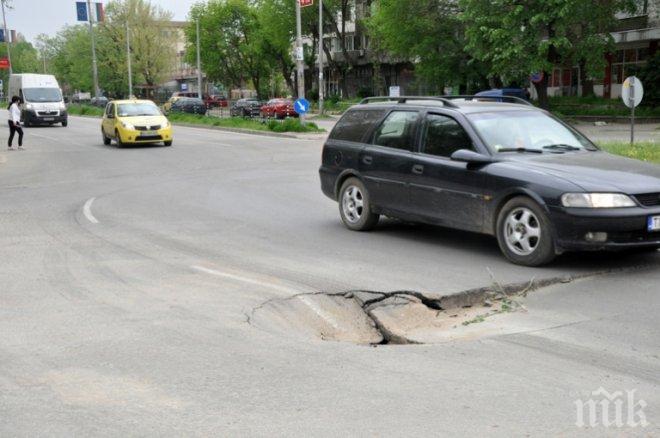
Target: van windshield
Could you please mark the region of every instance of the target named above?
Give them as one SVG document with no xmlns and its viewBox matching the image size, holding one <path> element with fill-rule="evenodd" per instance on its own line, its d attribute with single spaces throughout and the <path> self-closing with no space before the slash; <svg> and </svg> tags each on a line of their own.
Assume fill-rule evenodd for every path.
<svg viewBox="0 0 660 438">
<path fill-rule="evenodd" d="M 23 97 L 26 102 L 62 102 L 62 95 L 60 89 L 56 88 L 27 88 L 23 90 Z"/>
</svg>

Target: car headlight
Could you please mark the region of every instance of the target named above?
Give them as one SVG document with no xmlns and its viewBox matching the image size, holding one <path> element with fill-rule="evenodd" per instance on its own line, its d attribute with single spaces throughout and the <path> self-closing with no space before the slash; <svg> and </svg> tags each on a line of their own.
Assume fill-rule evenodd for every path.
<svg viewBox="0 0 660 438">
<path fill-rule="evenodd" d="M 628 196 L 624 194 L 610 193 L 567 193 L 562 196 L 561 200 L 564 207 L 585 208 L 618 208 L 635 207 L 636 203 Z"/>
<path fill-rule="evenodd" d="M 132 124 L 125 122 L 123 122 L 121 123 L 124 128 L 130 130 L 135 130 L 134 124 L 133 126 Z"/>
<path fill-rule="evenodd" d="M 60 103 L 59 108 L 62 111 L 66 110 L 67 108 L 65 104 L 64 103 Z"/>
<path fill-rule="evenodd" d="M 25 106 L 26 109 L 28 110 L 32 110 L 34 108 L 32 104 L 28 103 Z"/>
</svg>

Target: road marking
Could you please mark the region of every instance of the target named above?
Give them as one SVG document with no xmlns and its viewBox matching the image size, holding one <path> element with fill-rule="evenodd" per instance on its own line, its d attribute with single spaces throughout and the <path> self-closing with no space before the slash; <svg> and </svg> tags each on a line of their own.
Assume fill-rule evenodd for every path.
<svg viewBox="0 0 660 438">
<path fill-rule="evenodd" d="M 93 202 L 94 202 L 96 198 L 94 197 L 92 198 L 91 198 L 84 204 L 83 211 L 84 216 L 92 223 L 94 224 L 98 224 L 99 223 L 97 219 L 94 216 L 91 211 L 91 206 Z"/>
<path fill-rule="evenodd" d="M 259 286 L 270 289 L 275 290 L 289 294 L 293 294 L 301 292 L 288 287 L 255 279 L 219 271 L 201 266 L 194 265 L 190 267 L 194 270 L 218 277 L 226 278 L 240 282 L 246 283 Z"/>
</svg>

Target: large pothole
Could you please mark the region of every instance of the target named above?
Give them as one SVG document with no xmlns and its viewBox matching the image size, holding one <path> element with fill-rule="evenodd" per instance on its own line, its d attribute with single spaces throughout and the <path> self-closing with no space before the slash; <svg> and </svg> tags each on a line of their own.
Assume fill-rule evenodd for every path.
<svg viewBox="0 0 660 438">
<path fill-rule="evenodd" d="M 444 342 L 452 338 L 452 333 L 483 321 L 490 316 L 516 311 L 522 308 L 522 301 L 528 292 L 556 284 L 571 282 L 578 277 L 556 277 L 543 280 L 507 285 L 494 284 L 490 286 L 447 295 L 433 294 L 410 291 L 378 292 L 372 291 L 354 291 L 338 294 L 317 293 L 296 295 L 288 298 L 271 300 L 254 309 L 249 317 L 249 324 L 270 332 L 277 332 L 298 338 L 345 342 L 368 345 L 387 344 L 420 344 Z"/>
</svg>

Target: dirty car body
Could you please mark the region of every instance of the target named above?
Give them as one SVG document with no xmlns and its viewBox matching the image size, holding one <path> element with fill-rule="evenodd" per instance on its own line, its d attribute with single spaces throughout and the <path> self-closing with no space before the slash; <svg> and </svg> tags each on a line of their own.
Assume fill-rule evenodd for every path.
<svg viewBox="0 0 660 438">
<path fill-rule="evenodd" d="M 581 134 L 546 112 L 526 104 L 447 99 L 401 98 L 395 101 L 365 102 L 350 109 L 336 125 L 324 146 L 320 176 L 323 193 L 340 203 L 340 215 L 348 227 L 355 230 L 371 228 L 381 215 L 497 236 L 502 252 L 514 263 L 533 266 L 545 264 L 564 251 L 585 250 L 654 249 L 660 247 L 660 166 L 612 155 L 599 149 Z M 353 182 L 352 193 L 341 192 L 348 180 Z"/>
</svg>

